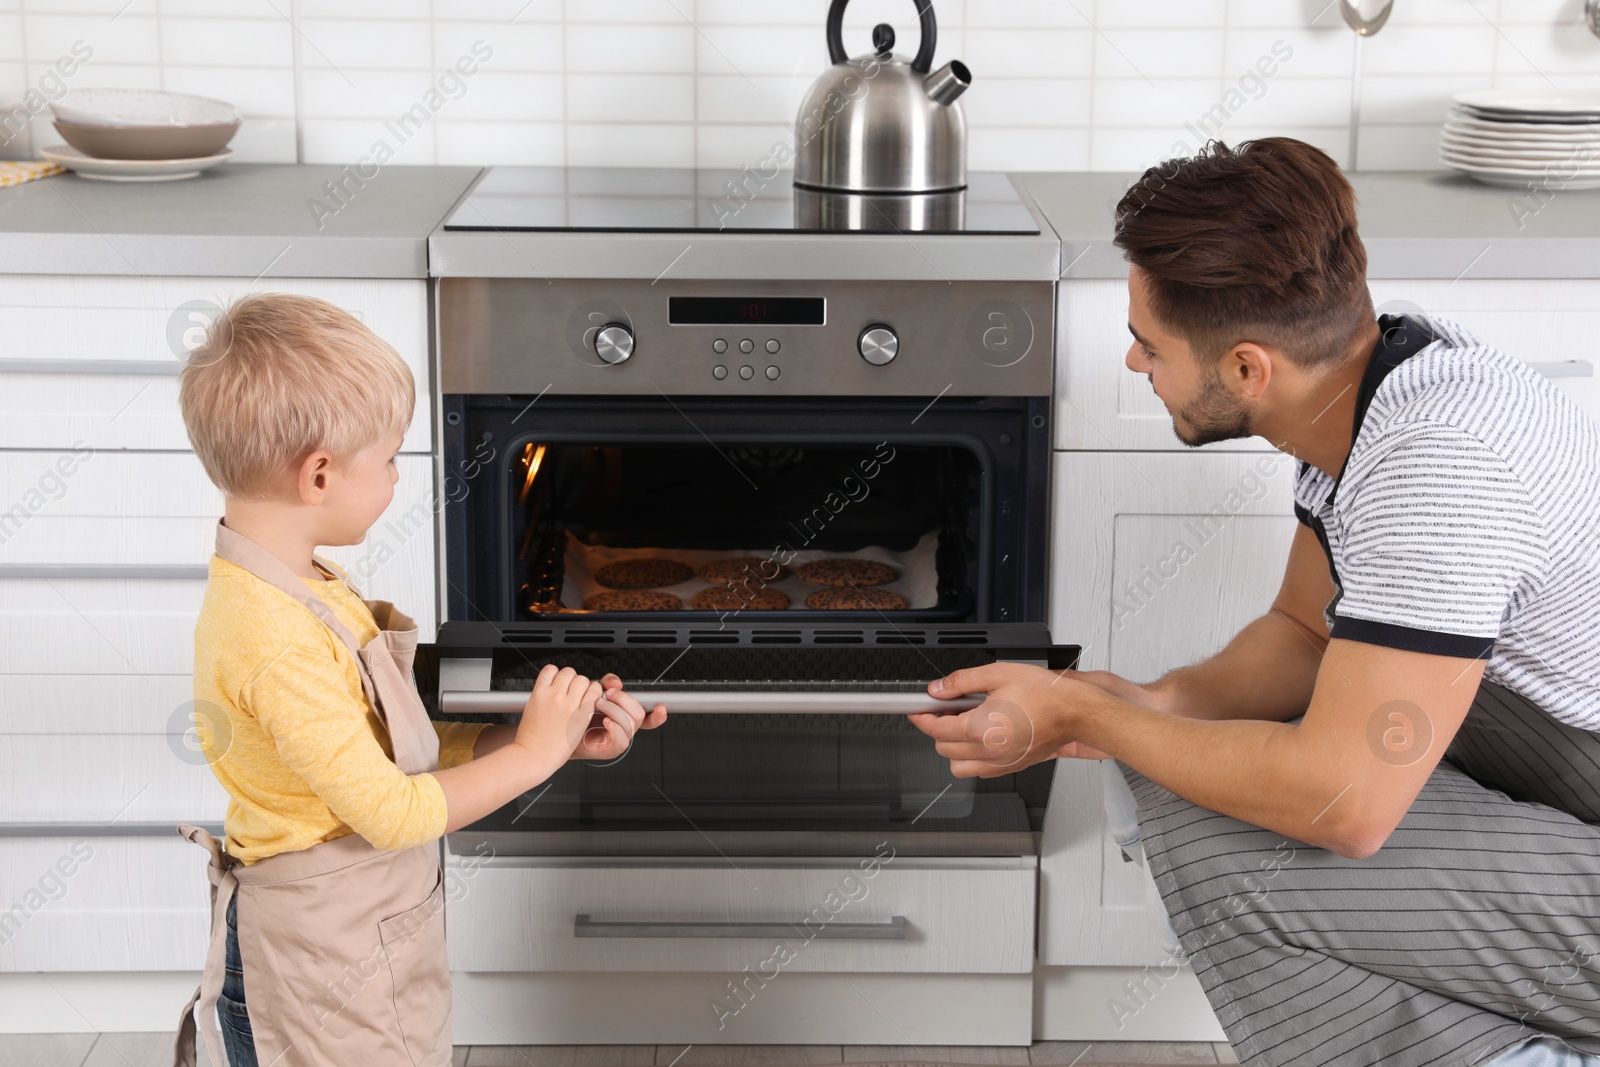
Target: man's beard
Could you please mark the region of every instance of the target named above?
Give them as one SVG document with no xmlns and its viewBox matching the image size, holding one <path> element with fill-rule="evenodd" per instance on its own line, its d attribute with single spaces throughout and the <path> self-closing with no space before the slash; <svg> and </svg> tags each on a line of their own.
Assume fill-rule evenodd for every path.
<svg viewBox="0 0 1600 1067">
<path fill-rule="evenodd" d="M 1173 429 L 1175 434 L 1186 446 L 1197 447 L 1216 442 L 1250 437 L 1253 433 L 1247 408 L 1224 387 L 1220 373 L 1213 366 L 1205 376 L 1198 396 L 1187 406 L 1174 415 Z"/>
</svg>

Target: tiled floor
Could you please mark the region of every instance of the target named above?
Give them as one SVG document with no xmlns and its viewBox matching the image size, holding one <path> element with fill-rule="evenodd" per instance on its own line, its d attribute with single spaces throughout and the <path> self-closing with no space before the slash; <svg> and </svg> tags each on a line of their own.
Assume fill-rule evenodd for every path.
<svg viewBox="0 0 1600 1067">
<path fill-rule="evenodd" d="M 1056 1067 L 1120 1064 L 1209 1064 L 1238 1062 L 1228 1045 L 1203 1043 L 1123 1043 L 1039 1042 L 1030 1047 L 786 1046 L 713 1045 L 609 1046 L 459 1046 L 455 1051 L 455 1063 L 464 1067 L 792 1067 L 852 1063 L 915 1063 L 987 1065 L 1046 1065 Z M 157 1033 L 119 1034 L 0 1034 L 0 1067 L 169 1067 L 172 1061 L 172 1037 Z M 200 1067 L 210 1067 L 202 1046 L 199 1058 Z"/>
</svg>

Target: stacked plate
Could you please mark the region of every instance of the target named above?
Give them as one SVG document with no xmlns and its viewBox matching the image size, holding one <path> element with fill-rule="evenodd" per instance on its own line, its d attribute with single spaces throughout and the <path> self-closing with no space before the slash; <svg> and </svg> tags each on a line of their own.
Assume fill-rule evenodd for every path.
<svg viewBox="0 0 1600 1067">
<path fill-rule="evenodd" d="M 1498 89 L 1456 93 L 1441 136 L 1440 161 L 1485 183 L 1502 187 L 1525 189 L 1531 184 L 1553 190 L 1600 188 L 1600 90 Z"/>
</svg>

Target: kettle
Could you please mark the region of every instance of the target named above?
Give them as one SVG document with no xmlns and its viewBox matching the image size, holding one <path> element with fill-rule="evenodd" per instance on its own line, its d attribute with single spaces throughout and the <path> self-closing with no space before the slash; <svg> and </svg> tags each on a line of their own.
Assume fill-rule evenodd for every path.
<svg viewBox="0 0 1600 1067">
<path fill-rule="evenodd" d="M 938 35 L 932 0 L 916 0 L 922 34 L 917 54 L 909 63 L 893 54 L 896 33 L 887 23 L 873 30 L 874 53 L 850 60 L 842 43 L 842 23 L 848 0 L 832 0 L 825 25 L 832 66 L 816 79 L 803 100 L 796 121 L 795 185 L 814 189 L 862 193 L 929 193 L 965 188 L 966 124 L 958 98 L 970 84 L 971 74 L 957 59 L 930 73 Z"/>
</svg>

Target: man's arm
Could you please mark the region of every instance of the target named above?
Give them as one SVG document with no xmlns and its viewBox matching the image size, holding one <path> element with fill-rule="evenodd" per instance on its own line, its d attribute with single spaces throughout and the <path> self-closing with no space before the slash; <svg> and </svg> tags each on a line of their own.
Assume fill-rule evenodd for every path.
<svg viewBox="0 0 1600 1067">
<path fill-rule="evenodd" d="M 1485 661 L 1427 654 L 1337 639 L 1328 645 L 1309 706 L 1299 724 L 1242 720 L 1196 721 L 1139 708 L 1098 693 L 1066 718 L 1079 721 L 1075 737 L 1116 757 L 1168 789 L 1201 806 L 1356 859 L 1375 853 L 1407 812 L 1471 707 Z"/>
<path fill-rule="evenodd" d="M 1483 670 L 1483 660 L 1433 655 L 1344 640 L 1330 641 L 1304 719 L 1297 724 L 1246 719 L 1200 720 L 1136 705 L 1066 675 L 1027 665 L 998 663 L 956 672 L 929 689 L 937 697 L 986 692 L 986 704 L 957 716 L 913 715 L 913 722 L 932 737 L 958 777 L 1004 775 L 1049 757 L 1069 742 L 1083 743 L 1122 761 L 1165 788 L 1201 806 L 1354 859 L 1373 854 L 1398 825 L 1469 710 Z"/>
</svg>

